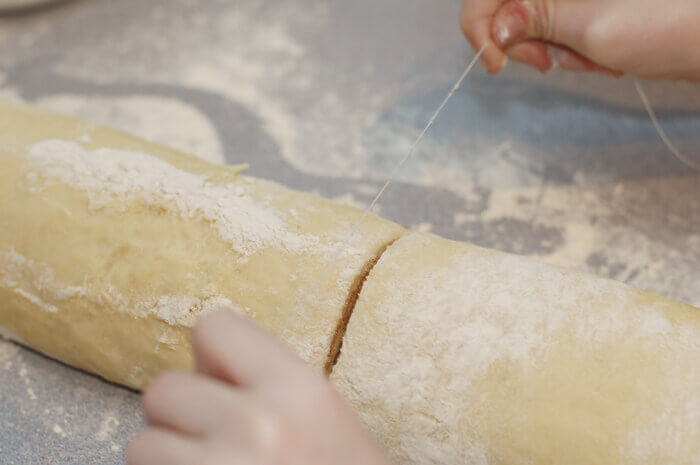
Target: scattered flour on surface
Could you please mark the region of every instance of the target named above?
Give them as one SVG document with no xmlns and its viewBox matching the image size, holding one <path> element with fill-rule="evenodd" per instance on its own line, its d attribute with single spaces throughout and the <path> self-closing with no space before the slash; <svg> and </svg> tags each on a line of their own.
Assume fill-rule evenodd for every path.
<svg viewBox="0 0 700 465">
<path fill-rule="evenodd" d="M 187 85 L 223 94 L 249 109 L 261 120 L 263 131 L 274 140 L 285 159 L 297 160 L 299 150 L 299 129 L 296 120 L 291 111 L 285 108 L 281 102 L 265 94 L 256 83 L 262 78 L 266 71 L 265 67 L 244 62 L 233 57 L 228 57 L 223 61 L 212 64 L 192 64 L 188 66 L 182 79 Z"/>
<path fill-rule="evenodd" d="M 4 87 L 0 82 L 0 98 L 12 102 L 23 102 L 23 101 L 17 88 L 9 86 Z"/>
<path fill-rule="evenodd" d="M 177 99 L 151 96 L 109 97 L 87 97 L 72 95 L 55 95 L 48 97 L 44 97 L 35 102 L 41 107 L 88 121 L 92 123 L 112 127 L 126 131 L 150 141 L 169 146 L 216 164 L 223 164 L 226 159 L 216 130 L 207 117 L 194 107 Z"/>
<path fill-rule="evenodd" d="M 96 440 L 102 442 L 106 441 L 112 438 L 117 428 L 120 424 L 118 418 L 113 414 L 108 412 L 104 414 L 98 430 L 95 437 Z"/>
<path fill-rule="evenodd" d="M 33 401 L 37 400 L 37 397 L 31 385 L 31 380 L 28 375 L 27 369 L 25 365 L 22 365 L 19 371 L 19 375 L 20 379 L 24 382 L 28 396 Z"/>
<path fill-rule="evenodd" d="M 61 426 L 57 424 L 55 424 L 52 429 L 53 432 L 57 435 L 63 438 L 64 438 L 68 435 L 67 434 Z"/>
<path fill-rule="evenodd" d="M 4 340 L 0 338 L 0 362 L 4 363 L 4 368 L 10 368 L 12 364 L 12 359 L 14 359 L 20 350 L 18 346 L 10 342 Z M 10 336 L 6 338 L 11 339 L 11 333 L 3 330 L 3 337 Z"/>
</svg>

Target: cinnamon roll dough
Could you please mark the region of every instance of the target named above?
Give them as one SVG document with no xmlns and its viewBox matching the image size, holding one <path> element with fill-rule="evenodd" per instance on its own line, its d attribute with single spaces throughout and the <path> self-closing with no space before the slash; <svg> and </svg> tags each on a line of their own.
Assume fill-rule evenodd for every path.
<svg viewBox="0 0 700 465">
<path fill-rule="evenodd" d="M 535 262 L 519 257 L 427 235 L 410 234 L 389 247 L 369 275 L 349 323 L 338 362 L 332 374 L 333 381 L 398 463 L 408 465 L 481 464 L 564 464 L 697 465 L 700 458 L 700 310 L 616 282 Z"/>
<path fill-rule="evenodd" d="M 700 455 L 700 311 L 615 282 L 428 235 L 407 233 L 395 224 L 370 216 L 302 306 L 302 298 L 362 212 L 241 174 L 238 168 L 216 166 L 118 132 L 18 105 L 0 103 L 0 334 L 72 365 L 138 390 L 163 369 L 192 367 L 188 330 L 203 313 L 221 309 L 242 313 L 285 340 L 311 365 L 333 369 L 332 379 L 397 463 L 406 465 L 485 464 L 636 464 L 698 465 Z M 332 366 L 341 339 L 343 346 L 336 366 Z"/>
<path fill-rule="evenodd" d="M 28 346 L 57 359 L 133 388 L 141 388 L 164 368 L 190 368 L 189 328 L 205 312 L 221 309 L 243 313 L 288 342 L 306 361 L 321 368 L 332 358 L 338 332 L 363 273 L 386 246 L 404 232 L 398 225 L 370 216 L 301 308 L 302 297 L 362 213 L 309 194 L 292 191 L 274 183 L 241 175 L 239 169 L 216 166 L 117 131 L 97 127 L 16 104 L 0 103 L 0 240 L 0 326 Z M 286 327 L 295 311 L 299 315 Z"/>
</svg>

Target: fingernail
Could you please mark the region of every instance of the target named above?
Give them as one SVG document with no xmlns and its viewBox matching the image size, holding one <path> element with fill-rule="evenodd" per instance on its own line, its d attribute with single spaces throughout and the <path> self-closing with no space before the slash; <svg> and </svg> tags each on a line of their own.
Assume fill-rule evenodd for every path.
<svg viewBox="0 0 700 465">
<path fill-rule="evenodd" d="M 522 2 L 512 2 L 505 6 L 501 14 L 497 15 L 494 21 L 492 33 L 494 40 L 498 46 L 503 47 L 507 46 L 527 36 L 527 27 L 526 20 L 524 16 L 528 12 L 526 3 Z"/>
<path fill-rule="evenodd" d="M 502 47 L 507 46 L 515 38 L 522 34 L 525 26 L 519 15 L 514 14 L 512 15 L 505 16 L 496 22 L 494 38 L 498 45 Z"/>
</svg>

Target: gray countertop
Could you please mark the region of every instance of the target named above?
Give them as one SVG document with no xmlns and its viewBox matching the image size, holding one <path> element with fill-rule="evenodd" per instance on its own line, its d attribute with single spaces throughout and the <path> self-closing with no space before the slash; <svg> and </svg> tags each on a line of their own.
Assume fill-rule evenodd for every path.
<svg viewBox="0 0 700 465">
<path fill-rule="evenodd" d="M 22 14 L 0 16 L 0 94 L 117 127 L 220 161 L 250 163 L 250 173 L 352 204 L 364 205 L 401 157 L 472 55 L 457 26 L 460 1 L 400 0 L 312 1 L 83 0 L 62 3 Z M 664 148 L 640 104 L 631 81 L 554 72 L 544 77 L 519 66 L 510 66 L 504 74 L 493 78 L 479 68 L 471 75 L 380 203 L 378 213 L 413 228 L 590 271 L 700 306 L 700 175 L 680 163 Z M 12 344 L 0 341 L 0 464 L 120 464 L 127 441 L 143 422 L 137 395 L 67 367 Z M 685 83 L 644 84 L 670 137 L 685 152 L 700 162 L 700 87 Z"/>
</svg>

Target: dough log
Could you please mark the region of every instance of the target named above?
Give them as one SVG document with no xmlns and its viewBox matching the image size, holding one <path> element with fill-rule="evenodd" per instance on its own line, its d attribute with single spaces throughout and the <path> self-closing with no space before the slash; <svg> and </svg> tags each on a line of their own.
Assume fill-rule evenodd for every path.
<svg viewBox="0 0 700 465">
<path fill-rule="evenodd" d="M 128 135 L 18 105 L 0 102 L 0 332 L 45 354 L 118 383 L 139 389 L 162 370 L 192 366 L 188 330 L 202 314 L 221 309 L 242 313 L 285 340 L 309 363 L 325 370 L 398 464 L 407 465 L 614 465 L 700 465 L 700 311 L 615 282 L 428 235 L 410 234 L 395 224 L 371 216 L 302 306 L 302 297 L 362 212 L 241 174 L 238 169 L 216 166 Z M 286 329 L 290 316 L 299 311 L 297 319 Z"/>
<path fill-rule="evenodd" d="M 292 191 L 274 183 L 243 176 L 234 168 L 220 167 L 122 133 L 22 106 L 0 102 L 0 326 L 5 334 L 45 354 L 118 383 L 139 389 L 163 369 L 191 367 L 189 329 L 200 315 L 213 310 L 226 309 L 244 314 L 287 341 L 306 360 L 319 368 L 329 364 L 363 275 L 385 247 L 404 232 L 398 225 L 369 216 L 353 240 L 300 308 L 302 297 L 362 212 L 312 195 Z M 285 331 L 291 315 L 298 310 L 298 316 Z"/>
<path fill-rule="evenodd" d="M 331 379 L 389 451 L 396 463 L 406 465 L 471 464 L 536 465 L 563 464 L 697 465 L 700 461 L 700 312 L 695 308 L 640 291 L 616 282 L 531 261 L 527 259 L 426 235 L 410 234 L 389 247 L 369 275 L 349 323 L 338 362 Z"/>
</svg>

